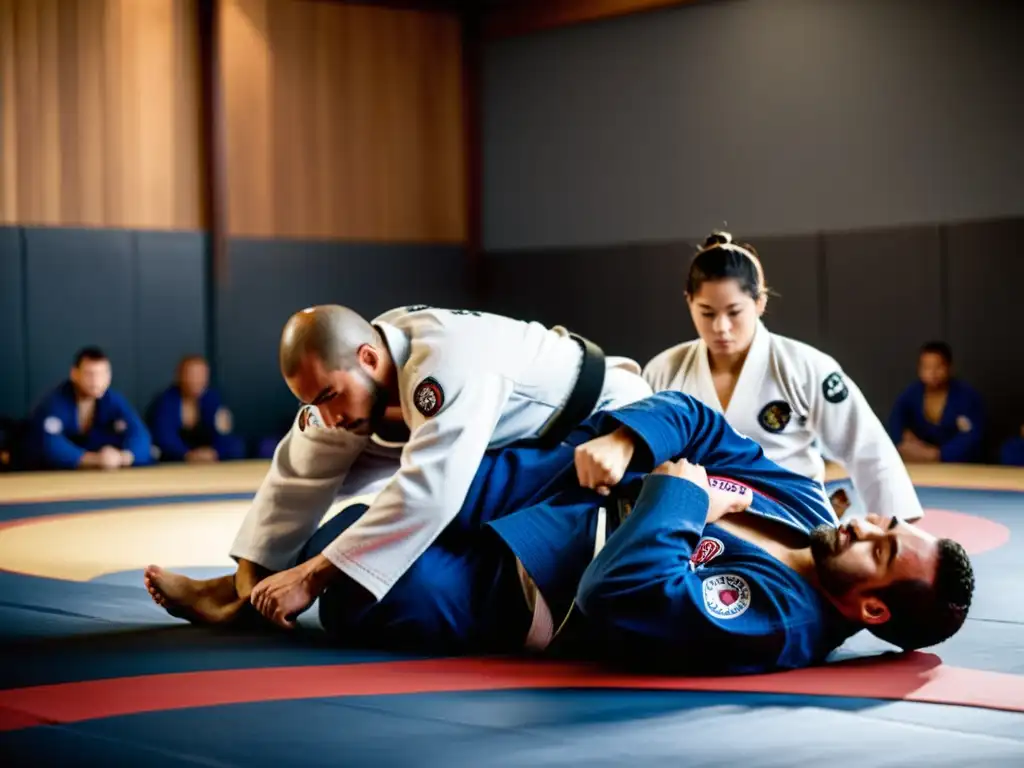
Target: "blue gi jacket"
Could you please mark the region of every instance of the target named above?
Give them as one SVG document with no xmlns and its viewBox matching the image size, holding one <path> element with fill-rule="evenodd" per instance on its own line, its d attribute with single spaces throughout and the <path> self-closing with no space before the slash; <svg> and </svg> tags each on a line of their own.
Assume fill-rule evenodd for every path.
<svg viewBox="0 0 1024 768">
<path fill-rule="evenodd" d="M 550 606 L 556 625 L 575 607 L 569 652 L 617 660 L 639 660 L 661 671 L 735 673 L 802 666 L 822 660 L 854 631 L 810 585 L 772 556 L 715 526 L 703 528 L 708 506 L 707 492 L 684 480 L 646 474 L 665 460 L 683 458 L 704 465 L 709 474 L 741 482 L 755 491 L 750 509 L 806 534 L 818 524 L 837 524 L 822 486 L 766 460 L 760 447 L 731 428 L 721 415 L 682 392 L 663 392 L 624 408 L 594 415 L 558 448 L 511 447 L 486 454 L 458 518 L 379 603 L 357 607 L 343 587 L 333 596 L 321 598 L 321 618 L 341 637 L 358 642 L 444 652 L 491 652 L 521 646 L 530 620 L 522 617 L 523 600 L 514 561 L 487 533 L 493 531 L 522 564 Z M 636 500 L 631 512 L 619 526 L 612 501 L 578 485 L 574 464 L 575 446 L 625 425 L 638 437 L 637 451 L 619 492 Z M 595 531 L 602 506 L 613 529 L 602 551 L 594 558 Z"/>
<path fill-rule="evenodd" d="M 67 380 L 43 399 L 32 413 L 29 439 L 34 463 L 45 468 L 66 469 L 77 467 L 86 452 L 95 452 L 108 445 L 131 452 L 135 456 L 134 467 L 152 463 L 151 434 L 133 407 L 122 394 L 111 388 L 96 403 L 92 427 L 88 432 L 80 433 L 78 427 L 78 415 L 73 384 Z"/>
<path fill-rule="evenodd" d="M 924 385 L 920 382 L 913 383 L 902 392 L 892 409 L 889 420 L 889 434 L 894 443 L 900 444 L 904 430 L 909 430 L 920 439 L 941 449 L 941 462 L 970 463 L 982 460 L 985 414 L 983 401 L 979 393 L 965 382 L 953 378 L 950 383 L 946 404 L 939 424 L 934 424 L 924 417 Z"/>
<path fill-rule="evenodd" d="M 185 429 L 182 419 L 182 397 L 180 387 L 172 385 L 155 398 L 148 413 L 148 421 L 152 432 L 154 444 L 159 448 L 161 461 L 183 461 L 186 454 L 197 447 L 213 447 L 221 460 L 244 458 L 245 443 L 231 433 L 230 414 L 223 407 L 219 393 L 213 387 L 207 388 L 199 400 L 199 419 L 192 429 Z"/>
</svg>

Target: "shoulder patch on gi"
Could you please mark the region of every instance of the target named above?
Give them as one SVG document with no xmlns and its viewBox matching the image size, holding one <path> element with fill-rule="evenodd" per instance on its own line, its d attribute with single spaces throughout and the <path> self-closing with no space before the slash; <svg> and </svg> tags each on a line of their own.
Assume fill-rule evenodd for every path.
<svg viewBox="0 0 1024 768">
<path fill-rule="evenodd" d="M 956 425 L 959 431 L 965 433 L 971 431 L 973 425 L 970 419 L 967 416 L 961 415 L 956 418 Z"/>
<path fill-rule="evenodd" d="M 312 428 L 321 428 L 323 425 L 316 406 L 306 405 L 300 410 L 297 421 L 299 430 L 303 432 Z"/>
<path fill-rule="evenodd" d="M 714 617 L 725 620 L 733 619 L 743 614 L 749 607 L 751 603 L 751 593 L 748 583 L 743 577 L 732 574 L 723 574 L 707 578 L 702 583 L 703 600 L 706 609 Z"/>
<path fill-rule="evenodd" d="M 413 397 L 415 406 L 420 413 L 429 418 L 435 415 L 442 407 L 444 403 L 444 394 L 441 386 L 433 377 L 428 377 L 417 386 Z"/>
<path fill-rule="evenodd" d="M 830 374 L 825 378 L 822 384 L 822 390 L 825 400 L 831 403 L 836 404 L 844 401 L 849 396 L 849 390 L 841 373 L 837 371 Z"/>
<path fill-rule="evenodd" d="M 121 419 L 117 419 L 113 424 L 113 428 L 115 432 L 119 434 L 125 432 L 127 428 L 127 424 L 125 420 Z"/>
<path fill-rule="evenodd" d="M 224 435 L 228 434 L 232 431 L 233 423 L 232 415 L 229 409 L 225 407 L 221 407 L 217 411 L 214 418 L 215 427 L 218 433 Z"/>
<path fill-rule="evenodd" d="M 758 423 L 767 431 L 774 433 L 778 433 L 785 429 L 792 417 L 792 409 L 788 402 L 780 400 L 776 400 L 765 405 L 761 410 L 758 416 Z"/>
<path fill-rule="evenodd" d="M 63 424 L 60 418 L 53 416 L 48 416 L 43 423 L 43 428 L 48 434 L 55 435 L 61 434 L 63 430 Z"/>
<path fill-rule="evenodd" d="M 724 550 L 724 545 L 721 540 L 714 537 L 706 536 L 701 539 L 690 558 L 691 568 L 696 568 L 709 562 L 721 554 Z"/>
</svg>

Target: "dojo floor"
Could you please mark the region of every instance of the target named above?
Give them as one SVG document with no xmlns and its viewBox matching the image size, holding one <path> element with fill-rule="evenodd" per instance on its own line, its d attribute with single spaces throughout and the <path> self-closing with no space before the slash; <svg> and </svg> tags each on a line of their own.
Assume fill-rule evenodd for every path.
<svg viewBox="0 0 1024 768">
<path fill-rule="evenodd" d="M 899 658 L 864 633 L 855 638 L 824 668 L 767 676 L 711 679 L 627 678 L 584 667 L 494 659 L 426 659 L 331 648 L 320 641 L 314 616 L 308 613 L 296 633 L 233 634 L 194 628 L 170 618 L 152 603 L 141 584 L 141 570 L 150 561 L 198 575 L 224 573 L 231 567 L 224 553 L 266 466 L 256 461 L 227 467 L 141 469 L 121 474 L 39 474 L 0 477 L 0 766 L 479 766 L 815 766 L 1024 766 L 1024 469 L 938 467 L 912 470 L 928 512 L 925 528 L 958 536 L 974 555 L 979 589 L 970 620 L 958 637 L 936 649 Z"/>
</svg>

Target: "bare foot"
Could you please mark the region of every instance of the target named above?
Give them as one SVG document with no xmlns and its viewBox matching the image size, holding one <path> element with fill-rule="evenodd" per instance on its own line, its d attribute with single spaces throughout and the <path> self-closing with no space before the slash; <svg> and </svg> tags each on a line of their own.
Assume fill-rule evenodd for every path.
<svg viewBox="0 0 1024 768">
<path fill-rule="evenodd" d="M 198 580 L 164 570 L 158 566 L 150 565 L 144 571 L 144 584 L 152 599 L 172 616 L 200 624 L 223 624 L 231 621 L 248 601 L 237 594 L 233 574 L 206 580 Z"/>
</svg>

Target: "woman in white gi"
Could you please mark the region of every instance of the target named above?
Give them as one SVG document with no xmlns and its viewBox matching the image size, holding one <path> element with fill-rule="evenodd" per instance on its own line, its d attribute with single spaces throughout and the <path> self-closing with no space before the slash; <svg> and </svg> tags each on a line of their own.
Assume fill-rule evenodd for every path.
<svg viewBox="0 0 1024 768">
<path fill-rule="evenodd" d="M 678 390 L 692 395 L 724 414 L 732 427 L 761 444 L 767 456 L 782 466 L 823 482 L 825 466 L 821 450 L 845 467 L 867 511 L 908 520 L 921 519 L 923 511 L 901 457 L 860 390 L 832 357 L 805 343 L 770 332 L 761 319 L 768 299 L 763 268 L 753 246 L 733 244 L 731 234 L 716 232 L 709 236 L 691 262 L 686 285 L 686 298 L 699 338 L 670 348 L 650 360 L 643 374 L 655 391 Z M 841 516 L 849 501 L 834 493 L 833 502 Z"/>
</svg>

